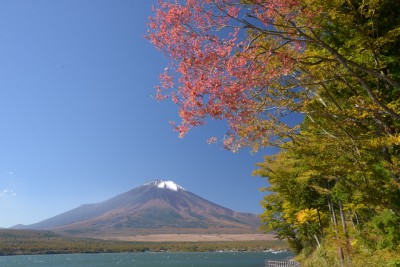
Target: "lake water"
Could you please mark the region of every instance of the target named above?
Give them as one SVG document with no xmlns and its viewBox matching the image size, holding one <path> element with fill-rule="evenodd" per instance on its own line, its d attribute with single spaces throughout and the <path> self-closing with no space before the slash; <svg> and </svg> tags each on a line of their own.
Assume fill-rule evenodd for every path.
<svg viewBox="0 0 400 267">
<path fill-rule="evenodd" d="M 90 267 L 132 267 L 136 266 L 141 267 L 235 267 L 263 267 L 265 260 L 282 260 L 290 258 L 293 254 L 289 252 L 283 252 L 275 254 L 271 252 L 232 252 L 192 253 L 153 253 L 122 253 L 100 254 L 73 254 L 51 255 L 19 256 L 8 256 L 0 257 L 0 267 L 11 267 Z"/>
</svg>

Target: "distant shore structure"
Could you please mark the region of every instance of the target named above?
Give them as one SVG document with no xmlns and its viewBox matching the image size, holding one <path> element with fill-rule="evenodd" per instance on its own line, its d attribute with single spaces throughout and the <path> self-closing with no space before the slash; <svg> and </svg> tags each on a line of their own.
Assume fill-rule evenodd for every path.
<svg viewBox="0 0 400 267">
<path fill-rule="evenodd" d="M 265 267 L 300 267 L 300 263 L 293 260 L 283 261 L 276 261 L 266 260 L 265 263 Z"/>
</svg>

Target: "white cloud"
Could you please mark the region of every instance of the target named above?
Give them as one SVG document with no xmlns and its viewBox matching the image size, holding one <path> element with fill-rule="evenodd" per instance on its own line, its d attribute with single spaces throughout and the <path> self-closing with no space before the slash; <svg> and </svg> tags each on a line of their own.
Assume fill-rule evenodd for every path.
<svg viewBox="0 0 400 267">
<path fill-rule="evenodd" d="M 10 189 L 4 189 L 0 191 L 0 197 L 5 198 L 11 197 L 15 197 L 16 196 L 16 192 L 14 190 Z"/>
</svg>

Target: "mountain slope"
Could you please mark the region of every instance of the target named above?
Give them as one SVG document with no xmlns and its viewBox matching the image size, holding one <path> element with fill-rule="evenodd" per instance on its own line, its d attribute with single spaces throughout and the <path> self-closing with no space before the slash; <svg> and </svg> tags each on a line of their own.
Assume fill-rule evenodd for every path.
<svg viewBox="0 0 400 267">
<path fill-rule="evenodd" d="M 256 215 L 236 212 L 213 203 L 202 198 L 188 191 L 171 181 L 156 180 L 145 184 L 132 190 L 102 202 L 94 204 L 87 204 L 35 224 L 15 227 L 17 228 L 60 231 L 67 233 L 80 235 L 122 233 L 127 234 L 150 233 L 249 233 L 255 233 L 260 221 Z"/>
</svg>

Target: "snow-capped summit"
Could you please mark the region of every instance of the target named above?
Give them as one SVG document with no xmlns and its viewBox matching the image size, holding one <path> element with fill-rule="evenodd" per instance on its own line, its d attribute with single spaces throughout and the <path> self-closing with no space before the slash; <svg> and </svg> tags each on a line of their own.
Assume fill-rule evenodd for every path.
<svg viewBox="0 0 400 267">
<path fill-rule="evenodd" d="M 163 188 L 168 189 L 175 191 L 178 191 L 178 189 L 183 189 L 182 187 L 172 181 L 162 181 L 157 184 L 158 189 L 159 188 Z"/>
<path fill-rule="evenodd" d="M 157 187 L 157 188 L 166 189 L 173 190 L 171 191 L 185 190 L 185 189 L 174 182 L 170 180 L 165 181 L 163 180 L 154 180 L 149 182 L 145 184 L 148 185 L 153 185 Z"/>
</svg>

